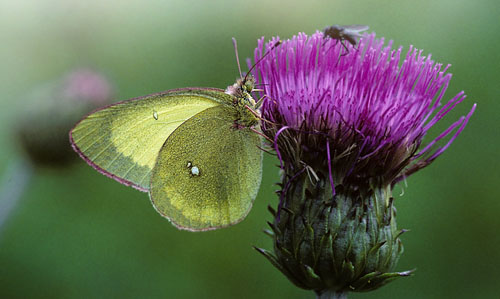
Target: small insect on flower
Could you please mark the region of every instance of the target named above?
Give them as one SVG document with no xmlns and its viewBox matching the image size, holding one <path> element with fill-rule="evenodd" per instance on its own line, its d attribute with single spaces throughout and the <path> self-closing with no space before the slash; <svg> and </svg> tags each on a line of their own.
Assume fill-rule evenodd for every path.
<svg viewBox="0 0 500 299">
<path fill-rule="evenodd" d="M 337 42 L 340 42 L 347 52 L 341 56 L 349 53 L 348 49 L 344 42 L 345 41 L 349 42 L 354 48 L 357 44 L 358 38 L 362 36 L 360 33 L 369 29 L 369 26 L 365 25 L 349 25 L 345 26 L 339 25 L 334 25 L 327 27 L 323 30 L 323 34 L 325 39 L 329 38 L 337 40 Z"/>
</svg>

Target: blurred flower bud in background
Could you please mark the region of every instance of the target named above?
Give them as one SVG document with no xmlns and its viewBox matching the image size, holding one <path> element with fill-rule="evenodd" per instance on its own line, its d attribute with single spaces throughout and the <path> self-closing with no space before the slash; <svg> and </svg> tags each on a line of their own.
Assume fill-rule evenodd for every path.
<svg viewBox="0 0 500 299">
<path fill-rule="evenodd" d="M 85 68 L 72 71 L 63 77 L 37 89 L 27 101 L 25 109 L 20 113 L 15 126 L 16 139 L 33 164 L 37 166 L 59 167 L 68 165 L 77 159 L 69 144 L 68 133 L 72 126 L 84 115 L 97 108 L 111 102 L 113 94 L 113 89 L 108 79 L 98 72 Z"/>
<path fill-rule="evenodd" d="M 12 159 L 2 176 L 0 183 L 0 229 L 21 197 L 28 184 L 33 173 L 32 168 L 36 167 L 55 168 L 59 169 L 69 166 L 73 161 L 77 161 L 78 157 L 71 148 L 68 137 L 68 133 L 72 126 L 84 115 L 99 107 L 111 102 L 113 89 L 108 79 L 98 72 L 88 69 L 77 69 L 58 79 L 36 88 L 30 95 L 23 99 L 23 110 L 19 112 L 12 128 L 13 138 L 21 149 L 18 151 L 28 158 L 20 157 Z"/>
</svg>

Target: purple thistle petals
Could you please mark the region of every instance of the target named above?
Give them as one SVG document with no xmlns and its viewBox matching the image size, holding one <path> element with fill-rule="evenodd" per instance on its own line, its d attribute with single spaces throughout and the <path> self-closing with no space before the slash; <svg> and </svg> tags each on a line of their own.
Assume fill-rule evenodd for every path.
<svg viewBox="0 0 500 299">
<path fill-rule="evenodd" d="M 434 125 L 450 111 L 459 103 L 463 101 L 465 98 L 464 92 L 463 91 L 458 94 L 446 104 L 439 110 L 431 121 L 424 127 L 424 131 L 428 130 Z"/>
<path fill-rule="evenodd" d="M 462 123 L 460 127 L 456 132 L 450 139 L 447 144 L 436 151 L 428 160 L 428 161 L 432 161 L 435 159 L 445 151 L 458 136 L 460 134 L 467 124 L 470 118 L 474 112 L 476 108 L 477 104 L 475 103 L 466 117 L 462 117 L 461 119 L 463 119 Z"/>
<path fill-rule="evenodd" d="M 300 33 L 278 46 L 255 67 L 254 74 L 258 82 L 264 84 L 264 93 L 269 99 L 263 102 L 261 112 L 263 117 L 280 125 L 271 131 L 269 124 L 262 124 L 263 131 L 272 134 L 277 148 L 277 136 L 283 132 L 283 128 L 291 129 L 294 133 L 321 132 L 329 136 L 326 155 L 329 161 L 337 161 L 337 155 L 354 146 L 354 164 L 342 167 L 354 175 L 368 167 L 372 167 L 373 175 L 388 175 L 387 179 L 391 180 L 412 163 L 424 163 L 414 161 L 429 153 L 432 147 L 455 129 L 457 130 L 447 144 L 431 154 L 425 162 L 429 163 L 446 150 L 463 129 L 474 110 L 475 105 L 467 116 L 459 120 L 432 141 L 416 155 L 417 150 L 428 130 L 465 99 L 464 92 L 460 93 L 441 106 L 441 101 L 451 79 L 451 74 L 446 73 L 450 65 L 435 64 L 430 55 L 424 56 L 422 51 L 411 46 L 401 60 L 402 48 L 392 49 L 392 41 L 385 43 L 384 39 L 376 39 L 374 34 L 365 35 L 360 39 L 357 49 L 347 44 L 349 51 L 346 55 L 340 56 L 345 51 L 342 45 L 335 40 L 323 38 L 323 33 L 317 32 L 311 36 Z M 253 56 L 256 61 L 280 39 L 276 37 L 266 44 L 263 38 L 259 40 Z M 322 144 L 306 144 L 307 148 L 325 152 L 325 148 Z M 277 151 L 282 168 L 287 158 Z"/>
<path fill-rule="evenodd" d="M 421 169 L 427 166 L 431 163 L 447 149 L 458 136 L 462 131 L 465 127 L 475 110 L 477 105 L 475 103 L 467 116 L 461 118 L 453 124 L 436 138 L 428 145 L 412 158 L 413 162 L 411 166 L 406 169 L 403 174 L 396 178 L 393 183 L 396 183 L 412 174 Z M 461 125 L 459 128 L 446 144 L 446 145 L 440 147 L 432 154 L 427 153 L 438 140 L 443 138 L 456 128 L 460 123 Z M 425 155 L 430 156 L 425 159 L 420 159 Z"/>
<path fill-rule="evenodd" d="M 464 121 L 464 117 L 461 117 L 460 119 L 455 122 L 444 131 L 437 137 L 432 141 L 423 149 L 413 157 L 414 160 L 419 158 L 428 152 L 437 142 L 445 137 Z"/>
<path fill-rule="evenodd" d="M 421 157 L 427 153 L 437 142 L 447 136 L 451 132 L 458 126 L 460 125 L 459 129 L 455 133 L 446 144 L 446 145 L 437 149 L 435 153 L 425 160 L 431 162 L 447 149 L 451 144 L 458 136 L 465 127 L 475 110 L 477 105 L 475 103 L 467 116 L 463 116 L 455 122 L 444 131 L 437 137 L 432 141 L 423 149 L 413 157 L 413 161 Z"/>
</svg>

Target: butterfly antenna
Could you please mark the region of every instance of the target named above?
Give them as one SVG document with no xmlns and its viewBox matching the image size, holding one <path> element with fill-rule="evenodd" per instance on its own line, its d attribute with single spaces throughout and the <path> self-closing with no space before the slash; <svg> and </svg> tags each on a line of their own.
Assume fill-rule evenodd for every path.
<svg viewBox="0 0 500 299">
<path fill-rule="evenodd" d="M 238 51 L 237 46 L 237 42 L 235 38 L 233 37 L 232 36 L 232 40 L 235 52 L 236 59 L 239 72 L 240 76 L 240 78 L 244 77 L 242 75 L 239 59 Z M 245 78 L 246 80 L 246 75 Z"/>
<path fill-rule="evenodd" d="M 243 81 L 246 81 L 248 76 L 255 67 L 257 65 L 269 54 L 270 54 L 272 50 L 273 50 L 283 42 L 280 40 L 276 42 L 269 51 L 268 51 L 252 66 L 248 71 L 245 76 Z"/>
</svg>

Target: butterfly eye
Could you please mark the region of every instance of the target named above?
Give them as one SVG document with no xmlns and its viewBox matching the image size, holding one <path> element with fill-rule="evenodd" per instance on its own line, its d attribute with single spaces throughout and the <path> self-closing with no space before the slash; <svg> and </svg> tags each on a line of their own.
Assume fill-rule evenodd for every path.
<svg viewBox="0 0 500 299">
<path fill-rule="evenodd" d="M 245 80 L 244 86 L 247 92 L 251 92 L 254 89 L 255 85 L 255 81 L 254 77 L 250 75 L 246 81 Z"/>
</svg>

